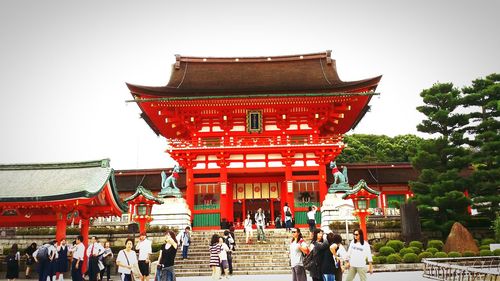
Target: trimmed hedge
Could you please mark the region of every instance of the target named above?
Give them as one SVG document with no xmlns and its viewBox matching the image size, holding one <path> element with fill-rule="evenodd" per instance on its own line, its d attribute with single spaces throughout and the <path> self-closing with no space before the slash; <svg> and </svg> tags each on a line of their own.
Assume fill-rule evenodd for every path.
<svg viewBox="0 0 500 281">
<path fill-rule="evenodd" d="M 379 253 L 382 256 L 388 256 L 395 253 L 395 251 L 392 247 L 386 246 L 384 246 L 380 248 Z"/>
<path fill-rule="evenodd" d="M 454 251 L 450 251 L 448 254 L 448 257 L 452 258 L 461 257 L 462 257 L 462 254 L 458 252 Z"/>
<path fill-rule="evenodd" d="M 404 249 L 404 243 L 402 241 L 398 240 L 389 240 L 386 244 L 386 246 L 393 248 L 396 251 L 394 252 L 399 252 L 403 247 Z"/>
<path fill-rule="evenodd" d="M 418 255 L 418 254 L 422 252 L 422 249 L 417 247 L 411 246 L 412 247 L 408 247 L 413 250 L 414 253 Z"/>
<path fill-rule="evenodd" d="M 448 256 L 448 254 L 444 252 L 436 252 L 434 255 L 435 258 L 447 258 Z"/>
<path fill-rule="evenodd" d="M 427 245 L 427 248 L 435 248 L 439 250 L 440 252 L 443 248 L 444 244 L 441 240 L 430 240 Z"/>
<path fill-rule="evenodd" d="M 424 252 L 420 253 L 417 257 L 418 257 L 417 260 L 419 262 L 421 262 L 422 259 L 427 258 L 432 258 L 433 256 L 433 254 L 429 252 Z"/>
<path fill-rule="evenodd" d="M 462 254 L 463 257 L 472 257 L 476 256 L 476 253 L 475 253 L 471 251 L 464 251 Z"/>
<path fill-rule="evenodd" d="M 378 256 L 379 262 L 381 264 L 386 264 L 387 262 L 387 257 L 385 256 Z"/>
<path fill-rule="evenodd" d="M 406 263 L 416 263 L 418 260 L 418 256 L 414 253 L 408 253 L 403 256 L 403 261 Z"/>
<path fill-rule="evenodd" d="M 400 256 L 404 257 L 405 255 L 409 253 L 414 253 L 415 255 L 415 252 L 410 248 L 404 248 L 399 251 Z"/>
<path fill-rule="evenodd" d="M 489 244 L 494 244 L 495 242 L 495 240 L 490 238 L 486 238 L 481 240 L 481 245 L 488 245 L 489 247 Z"/>
<path fill-rule="evenodd" d="M 392 254 L 387 257 L 387 263 L 392 264 L 397 264 L 401 263 L 402 260 L 400 256 L 398 255 L 400 254 Z"/>
<path fill-rule="evenodd" d="M 433 255 L 439 251 L 437 248 L 430 247 L 426 249 L 426 251 L 432 253 Z"/>
<path fill-rule="evenodd" d="M 496 249 L 493 251 L 493 255 L 496 256 L 500 256 L 500 249 Z"/>
<path fill-rule="evenodd" d="M 478 248 L 481 250 L 490 250 L 490 246 L 488 245 L 482 245 Z"/>
<path fill-rule="evenodd" d="M 380 248 L 384 246 L 385 246 L 385 242 L 377 242 L 373 244 L 373 248 L 375 252 L 379 252 Z"/>
<path fill-rule="evenodd" d="M 412 241 L 409 243 L 409 247 L 416 247 L 420 249 L 420 252 L 423 248 L 423 243 L 419 241 Z"/>
<path fill-rule="evenodd" d="M 490 250 L 480 250 L 480 256 L 493 256 L 493 252 Z"/>
</svg>

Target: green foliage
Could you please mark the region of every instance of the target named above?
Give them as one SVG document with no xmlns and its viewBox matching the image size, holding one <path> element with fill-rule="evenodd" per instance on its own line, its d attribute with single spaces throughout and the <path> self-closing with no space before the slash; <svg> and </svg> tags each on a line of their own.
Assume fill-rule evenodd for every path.
<svg viewBox="0 0 500 281">
<path fill-rule="evenodd" d="M 377 256 L 379 261 L 379 264 L 386 264 L 387 262 L 387 257 L 385 256 Z"/>
<path fill-rule="evenodd" d="M 452 258 L 461 257 L 462 257 L 462 254 L 458 252 L 454 251 L 452 251 L 448 253 L 448 257 Z"/>
<path fill-rule="evenodd" d="M 402 241 L 398 240 L 389 240 L 386 244 L 386 246 L 393 248 L 396 251 L 394 252 L 398 252 L 404 247 L 404 243 Z"/>
<path fill-rule="evenodd" d="M 436 252 L 434 255 L 435 258 L 447 258 L 448 256 L 448 254 L 444 252 Z"/>
<path fill-rule="evenodd" d="M 337 158 L 337 161 L 341 163 L 379 162 L 409 162 L 411 157 L 415 155 L 418 145 L 423 139 L 414 135 L 400 135 L 393 138 L 383 135 L 352 134 L 354 135 L 346 135 L 344 138 L 344 142 L 348 145 Z"/>
<path fill-rule="evenodd" d="M 424 251 L 432 253 L 433 255 L 439 251 L 437 248 L 430 247 L 428 248 Z"/>
<path fill-rule="evenodd" d="M 495 243 L 495 239 L 487 238 L 481 240 L 481 245 L 486 245 L 490 246 L 488 245 L 493 244 Z"/>
<path fill-rule="evenodd" d="M 497 216 L 494 222 L 492 227 L 494 231 L 495 235 L 495 238 L 497 242 L 500 242 L 500 216 L 497 215 Z"/>
<path fill-rule="evenodd" d="M 416 253 L 412 250 L 414 249 L 408 248 L 404 247 L 406 248 L 401 249 L 399 252 L 400 256 L 405 257 L 403 256 L 409 253 Z"/>
<path fill-rule="evenodd" d="M 423 252 L 419 254 L 418 253 L 418 257 L 417 261 L 420 262 L 423 260 L 421 259 L 428 258 L 432 258 L 433 256 L 434 255 L 430 252 Z"/>
<path fill-rule="evenodd" d="M 439 250 L 442 250 L 444 245 L 444 243 L 440 240 L 430 240 L 429 242 L 428 240 L 427 247 L 430 248 L 435 248 Z"/>
<path fill-rule="evenodd" d="M 378 256 L 374 256 L 372 257 L 373 263 L 374 264 L 380 264 L 379 257 Z"/>
<path fill-rule="evenodd" d="M 477 256 L 475 255 L 477 254 L 472 251 L 464 251 L 462 254 L 463 257 L 472 257 Z"/>
<path fill-rule="evenodd" d="M 388 256 L 387 257 L 387 263 L 390 264 L 398 264 L 402 262 L 402 260 L 399 254 L 392 254 Z"/>
<path fill-rule="evenodd" d="M 403 261 L 406 263 L 414 263 L 418 262 L 418 258 L 417 254 L 413 253 L 408 253 L 403 256 Z"/>
<path fill-rule="evenodd" d="M 420 241 L 411 241 L 409 244 L 410 247 L 416 247 L 420 249 L 421 251 L 423 248 L 423 243 Z"/>
<path fill-rule="evenodd" d="M 416 254 L 422 253 L 420 252 L 422 251 L 421 248 L 415 247 L 407 247 L 410 249 Z"/>
<path fill-rule="evenodd" d="M 382 246 L 379 251 L 379 254 L 382 256 L 388 256 L 395 253 L 395 251 L 392 247 L 386 246 Z"/>
<path fill-rule="evenodd" d="M 493 255 L 496 256 L 500 256 L 500 249 L 496 249 L 493 251 Z"/>
<path fill-rule="evenodd" d="M 490 246 L 488 245 L 482 245 L 478 248 L 481 250 L 489 250 L 490 248 Z"/>
<path fill-rule="evenodd" d="M 385 246 L 386 243 L 384 242 L 377 242 L 373 244 L 373 248 L 375 252 L 379 252 L 380 248 L 384 246 Z"/>
<path fill-rule="evenodd" d="M 490 250 L 480 250 L 480 256 L 493 256 L 493 252 Z"/>
</svg>

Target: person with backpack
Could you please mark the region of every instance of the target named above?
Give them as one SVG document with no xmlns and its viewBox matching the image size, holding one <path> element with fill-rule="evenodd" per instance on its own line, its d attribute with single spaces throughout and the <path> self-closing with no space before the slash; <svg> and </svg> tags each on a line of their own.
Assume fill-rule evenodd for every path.
<svg viewBox="0 0 500 281">
<path fill-rule="evenodd" d="M 306 267 L 306 271 L 307 269 L 313 281 L 323 281 L 323 277 L 321 269 L 322 260 L 325 251 L 329 246 L 328 242 L 323 240 L 323 236 L 324 232 L 320 229 L 314 229 L 311 242 L 309 247 L 309 251 L 308 258 L 312 258 L 311 264 Z"/>
<path fill-rule="evenodd" d="M 6 279 L 10 281 L 19 278 L 19 268 L 20 254 L 18 250 L 18 244 L 14 243 L 11 248 L 8 255 L 5 257 L 7 265 Z"/>
<path fill-rule="evenodd" d="M 328 243 L 329 247 L 325 250 L 321 259 L 321 266 L 322 280 L 327 281 L 336 281 L 336 275 L 338 271 L 341 271 L 337 256 L 337 249 L 338 245 L 334 241 L 334 234 L 331 232 L 326 235 L 326 240 Z"/>
<path fill-rule="evenodd" d="M 83 263 L 85 251 L 85 247 L 83 243 L 83 236 L 79 234 L 74 242 L 73 247 L 68 251 L 72 253 L 72 263 L 71 272 L 72 280 L 75 281 L 83 281 L 82 270 Z"/>
<path fill-rule="evenodd" d="M 265 215 L 260 207 L 255 215 L 255 219 L 257 228 L 257 242 L 260 243 L 267 243 L 265 236 L 264 227 L 265 229 Z"/>
<path fill-rule="evenodd" d="M 335 253 L 336 261 L 338 264 L 338 269 L 335 273 L 335 281 L 342 281 L 343 274 L 344 270 L 344 266 L 343 264 L 347 256 L 347 252 L 345 248 L 342 244 L 342 237 L 338 234 L 334 234 L 333 237 L 333 242 L 336 246 L 335 249 Z"/>
<path fill-rule="evenodd" d="M 50 243 L 45 243 L 34 252 L 33 255 L 35 261 L 38 265 L 38 267 L 39 281 L 46 281 L 48 276 L 50 276 L 49 250 L 50 244 Z"/>
<path fill-rule="evenodd" d="M 30 275 L 32 268 L 31 269 L 32 266 L 35 262 L 33 255 L 37 248 L 37 245 L 34 241 L 25 251 L 26 261 L 26 268 L 25 275 L 26 279 L 30 279 L 31 277 Z"/>
<path fill-rule="evenodd" d="M 233 267 L 232 263 L 233 259 L 232 258 L 232 254 L 234 250 L 235 246 L 235 242 L 234 238 L 230 235 L 230 231 L 229 230 L 225 230 L 222 238 L 227 247 L 227 259 L 229 274 L 232 275 L 233 271 Z M 228 272 L 223 272 L 226 273 Z"/>
<path fill-rule="evenodd" d="M 296 228 L 292 228 L 291 231 L 292 235 L 292 239 L 290 245 L 289 252 L 292 271 L 292 281 L 307 281 L 306 273 L 303 264 L 303 258 L 308 252 L 307 245 L 301 234 L 300 229 Z"/>
<path fill-rule="evenodd" d="M 290 207 L 289 207 L 287 202 L 286 201 L 283 209 L 284 211 L 285 221 L 284 219 L 285 223 L 286 230 L 288 233 L 291 229 L 292 227 L 292 213 Z"/>
<path fill-rule="evenodd" d="M 186 226 L 183 232 L 179 233 L 176 238 L 179 243 L 182 247 L 182 259 L 187 259 L 188 257 L 188 250 L 191 243 L 191 237 L 190 230 L 191 230 L 190 226 Z"/>
<path fill-rule="evenodd" d="M 104 251 L 102 256 L 103 260 L 104 268 L 105 269 L 101 270 L 100 277 L 100 281 L 102 281 L 104 277 L 105 273 L 107 277 L 106 281 L 110 281 L 111 267 L 113 260 L 114 255 L 110 247 L 110 243 L 111 242 L 107 241 L 104 244 Z"/>
</svg>

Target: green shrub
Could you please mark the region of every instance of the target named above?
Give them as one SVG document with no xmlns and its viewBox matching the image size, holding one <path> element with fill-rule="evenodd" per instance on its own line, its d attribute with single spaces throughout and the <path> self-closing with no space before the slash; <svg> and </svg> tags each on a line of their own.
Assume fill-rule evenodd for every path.
<svg viewBox="0 0 500 281">
<path fill-rule="evenodd" d="M 392 248 L 388 246 L 384 246 L 380 248 L 379 253 L 382 256 L 388 256 L 395 253 L 395 250 Z"/>
<path fill-rule="evenodd" d="M 416 253 L 410 248 L 404 248 L 399 251 L 400 256 L 404 257 L 406 254 L 411 253 Z"/>
<path fill-rule="evenodd" d="M 489 250 L 490 248 L 490 246 L 488 245 L 482 245 L 478 248 L 481 250 Z"/>
<path fill-rule="evenodd" d="M 374 264 L 380 264 L 379 257 L 378 256 L 374 256 L 372 257 L 373 263 Z"/>
<path fill-rule="evenodd" d="M 433 254 L 429 252 L 423 252 L 419 254 L 417 260 L 419 262 L 421 262 L 422 259 L 427 258 L 432 258 L 433 256 Z"/>
<path fill-rule="evenodd" d="M 464 251 L 462 254 L 463 257 L 472 257 L 477 256 L 475 255 L 477 254 L 472 251 Z"/>
<path fill-rule="evenodd" d="M 448 257 L 447 253 L 443 252 L 436 252 L 434 255 L 435 258 L 446 258 Z"/>
<path fill-rule="evenodd" d="M 496 256 L 500 256 L 500 249 L 496 249 L 493 251 L 493 255 Z"/>
<path fill-rule="evenodd" d="M 432 253 L 433 255 L 440 250 L 437 249 L 432 247 L 429 248 L 427 248 L 426 251 Z"/>
<path fill-rule="evenodd" d="M 480 243 L 478 239 L 474 239 L 474 241 L 479 248 L 480 244 Z"/>
<path fill-rule="evenodd" d="M 374 242 L 373 249 L 375 252 L 379 252 L 380 248 L 384 246 L 385 246 L 385 242 L 376 242 L 375 244 Z"/>
<path fill-rule="evenodd" d="M 404 249 L 404 243 L 402 241 L 398 240 L 389 240 L 386 244 L 386 246 L 393 248 L 396 251 L 394 252 L 399 252 L 403 247 Z"/>
<path fill-rule="evenodd" d="M 408 247 L 413 250 L 414 253 L 418 255 L 418 254 L 422 252 L 422 249 L 417 247 L 411 246 L 412 247 Z"/>
<path fill-rule="evenodd" d="M 387 262 L 387 257 L 385 256 L 378 256 L 379 262 L 381 264 L 386 264 Z"/>
<path fill-rule="evenodd" d="M 409 243 L 409 247 L 416 247 L 420 249 L 421 251 L 423 248 L 423 243 L 419 241 L 412 241 Z"/>
<path fill-rule="evenodd" d="M 494 231 L 495 235 L 495 238 L 497 242 L 500 242 L 500 217 L 498 214 L 494 222 L 493 223 L 492 227 Z"/>
<path fill-rule="evenodd" d="M 401 263 L 402 260 L 400 256 L 398 255 L 400 254 L 392 254 L 387 257 L 387 263 L 390 264 L 396 264 Z"/>
<path fill-rule="evenodd" d="M 416 263 L 418 260 L 418 256 L 414 253 L 408 253 L 403 256 L 403 261 L 406 263 Z"/>
<path fill-rule="evenodd" d="M 448 257 L 452 258 L 461 257 L 462 255 L 461 253 L 454 251 L 452 251 L 448 253 Z"/>
<path fill-rule="evenodd" d="M 495 243 L 495 239 L 487 238 L 481 240 L 481 245 L 487 245 Z"/>
<path fill-rule="evenodd" d="M 493 252 L 489 250 L 480 250 L 480 256 L 493 256 Z"/>
<path fill-rule="evenodd" d="M 435 248 L 439 250 L 440 251 L 441 251 L 444 245 L 444 243 L 440 240 L 430 240 L 427 245 L 428 248 Z"/>
</svg>

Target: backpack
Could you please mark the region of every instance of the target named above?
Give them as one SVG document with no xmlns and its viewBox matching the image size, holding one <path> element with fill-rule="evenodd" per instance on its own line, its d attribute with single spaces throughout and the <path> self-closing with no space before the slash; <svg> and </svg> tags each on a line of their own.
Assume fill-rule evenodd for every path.
<svg viewBox="0 0 500 281">
<path fill-rule="evenodd" d="M 305 255 L 305 257 L 303 259 L 303 265 L 305 269 L 309 271 L 314 270 L 316 269 L 318 265 L 317 266 L 316 259 L 317 251 L 313 249 L 313 250 L 308 253 L 310 254 Z"/>
<path fill-rule="evenodd" d="M 12 265 L 17 263 L 17 261 L 15 255 L 11 254 L 10 254 L 6 257 L 6 261 L 7 265 Z"/>
<path fill-rule="evenodd" d="M 36 258 L 38 261 L 39 262 L 48 260 L 49 256 L 48 250 L 49 252 L 49 247 L 44 245 L 39 248 L 37 253 Z"/>
</svg>

